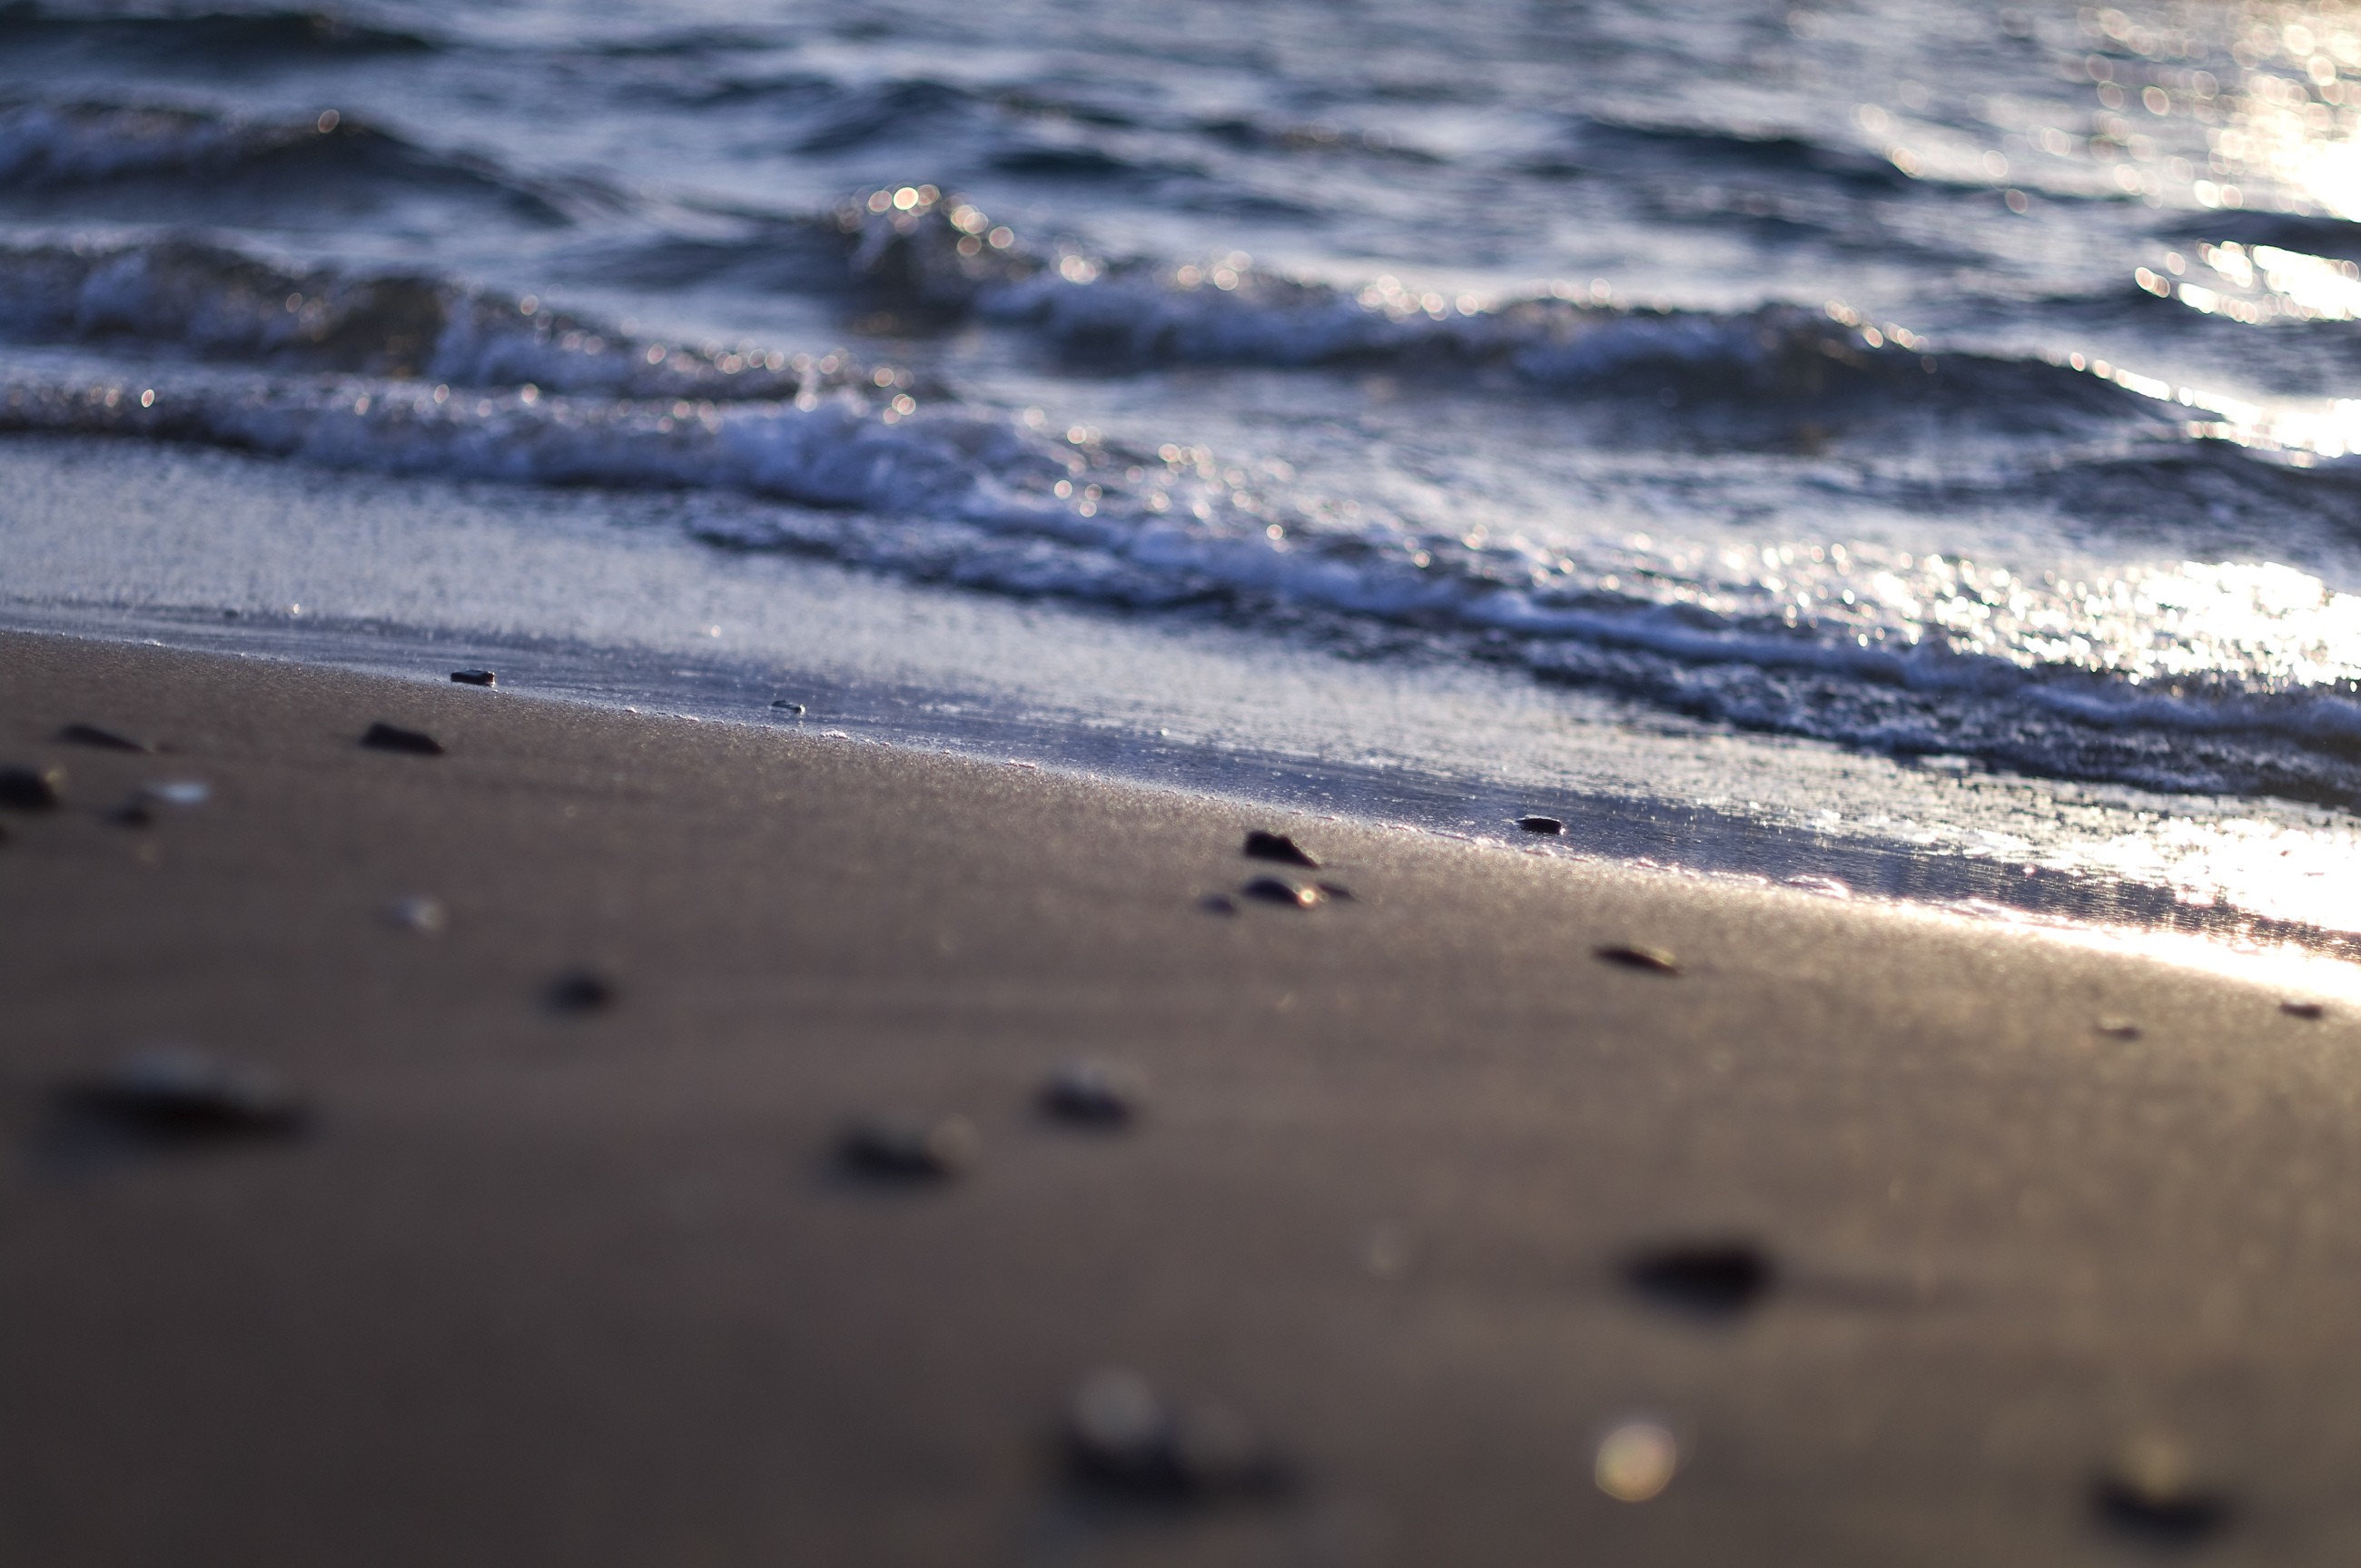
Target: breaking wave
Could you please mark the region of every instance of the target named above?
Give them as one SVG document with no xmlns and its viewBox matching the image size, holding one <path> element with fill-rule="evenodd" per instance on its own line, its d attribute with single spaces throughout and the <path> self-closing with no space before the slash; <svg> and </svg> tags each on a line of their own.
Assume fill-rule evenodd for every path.
<svg viewBox="0 0 2361 1568">
<path fill-rule="evenodd" d="M 0 396 L 0 429 L 189 441 L 349 468 L 539 485 L 663 488 L 712 500 L 691 510 L 698 534 L 733 546 L 818 552 L 900 574 L 1134 607 L 1205 603 L 1246 619 L 1326 617 L 1341 636 L 1372 624 L 1710 720 L 1906 754 L 1952 753 L 2028 772 L 2196 791 L 2257 791 L 2348 806 L 2361 803 L 2361 668 L 2351 657 L 2361 606 L 2291 572 L 2105 584 L 2012 579 L 2007 572 L 1872 548 L 1760 556 L 1632 542 L 1606 545 L 1454 537 L 1389 516 L 1334 509 L 1275 472 L 1226 471 L 1198 448 L 1139 451 L 1025 418 L 917 400 L 863 377 L 778 401 L 565 396 L 533 385 L 470 391 L 358 376 L 290 378 L 189 367 L 148 384 L 73 382 L 16 371 Z M 786 510 L 730 502 L 732 497 L 798 503 Z"/>
</svg>

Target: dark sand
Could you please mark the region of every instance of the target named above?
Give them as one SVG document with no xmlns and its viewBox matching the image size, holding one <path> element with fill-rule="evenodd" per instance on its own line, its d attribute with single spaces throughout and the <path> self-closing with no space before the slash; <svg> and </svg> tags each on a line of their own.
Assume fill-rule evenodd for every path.
<svg viewBox="0 0 2361 1568">
<path fill-rule="evenodd" d="M 618 715 L 476 689 L 40 637 L 0 636 L 0 762 L 63 764 L 64 807 L 0 816 L 0 1563 L 42 1564 L 1777 1563 L 2352 1563 L 2361 1552 L 2361 1035 L 2350 1008 L 2291 1017 L 2272 990 L 2020 932 L 1509 852 L 767 728 Z M 1077 1482 L 1058 1442 L 1069 1391 L 1104 1365 L 1238 1411 L 1292 1469 L 1289 1493 L 1143 1503 Z M 54 1095 L 143 1044 L 176 1040 L 285 1074 L 316 1113 L 302 1137 L 93 1143 Z M 972 1168 L 935 1184 L 863 1179 L 830 1157 L 847 1118 L 889 1105 L 964 1113 L 981 1138 Z M 1717 1318 L 1636 1293 L 1622 1270 L 1634 1250 L 1724 1237 L 1758 1244 L 1777 1272 L 1759 1302 Z M 1131 1063 L 1148 1080 L 1145 1118 L 1118 1132 L 1061 1125 L 1034 1107 L 1043 1072 L 1078 1054 Z M 1356 898 L 1312 910 L 1200 905 L 1268 870 L 1238 854 L 1249 826 L 1291 831 Z M 1592 1483 L 1599 1437 L 1636 1415 L 1675 1430 L 1684 1462 L 1653 1501 L 1617 1502 Z M 213 798 L 132 828 L 104 819 L 143 780 L 202 778 Z M 612 980 L 611 1007 L 562 1014 L 546 988 L 585 965 Z M 54 741 L 75 720 L 166 742 L 154 758 Z M 362 749 L 375 720 L 433 732 L 440 758 Z M 448 905 L 441 935 L 403 929 L 386 910 L 414 893 Z M 1670 950 L 1677 976 L 1598 960 L 1617 941 Z"/>
</svg>

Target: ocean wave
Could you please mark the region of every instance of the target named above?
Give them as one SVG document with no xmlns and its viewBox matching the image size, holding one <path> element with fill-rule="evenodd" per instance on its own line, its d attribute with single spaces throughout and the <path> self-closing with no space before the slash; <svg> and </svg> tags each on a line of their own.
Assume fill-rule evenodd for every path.
<svg viewBox="0 0 2361 1568">
<path fill-rule="evenodd" d="M 1522 384 L 1570 395 L 1682 399 L 1755 411 L 1777 422 L 1810 406 L 1936 407 L 2011 428 L 2143 423 L 2178 433 L 2189 411 L 2112 367 L 1941 349 L 1893 323 L 1881 326 L 1838 304 L 1710 313 L 1628 305 L 1573 292 L 1489 300 L 1422 293 L 1385 278 L 1355 291 L 1257 270 L 1237 257 L 1195 264 L 1105 263 L 1076 251 L 1033 251 L 974 207 L 921 186 L 851 202 L 832 220 L 767 223 L 753 239 L 721 243 L 673 239 L 630 249 L 609 270 L 766 269 L 785 287 L 856 291 L 917 321 L 978 320 L 1032 335 L 1058 353 L 1134 367 L 1181 363 L 1504 371 Z M 0 335 L 17 341 L 106 343 L 280 366 L 620 396 L 763 400 L 827 389 L 863 372 L 848 356 L 787 357 L 755 346 L 655 343 L 590 318 L 431 277 L 291 268 L 197 240 L 169 238 L 121 247 L 0 248 Z M 895 389 L 942 400 L 945 389 L 887 368 Z"/>
<path fill-rule="evenodd" d="M 1192 364 L 1501 372 L 1521 385 L 1569 396 L 1677 398 L 1791 422 L 1799 412 L 1934 408 L 2012 430 L 2142 423 L 2177 433 L 2189 411 L 2113 368 L 1941 347 L 1897 323 L 1877 323 L 1841 305 L 1774 304 L 1726 313 L 1637 305 L 1574 289 L 1490 298 L 1422 291 L 1386 277 L 1356 290 L 1285 277 L 1232 255 L 1193 263 L 1102 259 L 1074 248 L 1032 247 L 969 203 L 924 186 L 875 191 L 821 218 L 743 217 L 736 238 L 664 237 L 620 247 L 599 265 L 610 280 L 675 284 L 708 277 L 796 292 L 855 295 L 922 330 L 972 320 L 1030 336 L 1057 355 L 1130 367 Z M 0 335 L 21 342 L 104 342 L 290 367 L 623 396 L 762 400 L 826 389 L 862 369 L 840 353 L 825 372 L 755 346 L 655 343 L 593 319 L 437 279 L 287 267 L 200 241 L 170 238 L 127 246 L 0 249 Z M 908 372 L 893 370 L 896 390 L 914 390 Z M 914 388 L 933 401 L 948 394 L 931 383 Z"/>
<path fill-rule="evenodd" d="M 825 219 L 758 219 L 736 240 L 671 238 L 627 247 L 603 264 L 608 277 L 729 275 L 734 282 L 859 295 L 912 329 L 974 320 L 1030 336 L 1057 355 L 1130 367 L 1198 364 L 1488 372 L 1560 395 L 1715 406 L 1784 427 L 1806 411 L 1844 421 L 1927 409 L 1992 430 L 2137 433 L 2185 443 L 2193 424 L 2225 407 L 2106 364 L 1944 348 L 1892 322 L 1881 325 L 1836 302 L 1716 313 L 1635 305 L 1574 290 L 1485 299 L 1419 291 L 1386 277 L 1355 291 L 1259 270 L 1239 255 L 1188 264 L 1101 260 L 1075 249 L 1034 249 L 972 204 L 925 187 L 874 192 Z M 894 387 L 940 402 L 949 390 L 895 367 L 861 367 L 847 355 L 787 356 L 753 345 L 654 342 L 598 320 L 442 279 L 284 266 L 197 240 L 169 238 L 127 246 L 0 248 L 0 336 L 21 342 L 115 343 L 204 357 L 496 387 L 533 383 L 547 390 L 731 400 L 789 398 L 882 372 Z M 2252 450 L 2288 445 L 2257 425 Z"/>
<path fill-rule="evenodd" d="M 126 247 L 49 247 L 0 250 L 0 339 L 30 344 L 92 344 L 302 370 L 339 370 L 468 387 L 521 388 L 627 397 L 793 400 L 855 384 L 943 395 L 903 368 L 864 366 L 847 354 L 788 356 L 745 346 L 658 342 L 522 297 L 501 295 L 439 279 L 286 267 L 201 241 L 175 238 Z"/>
<path fill-rule="evenodd" d="M 168 181 L 171 194 L 185 206 L 235 182 L 263 192 L 291 212 L 327 197 L 346 205 L 361 191 L 420 190 L 495 201 L 515 215 L 548 225 L 570 222 L 573 209 L 602 201 L 601 194 L 576 182 L 561 190 L 538 187 L 478 157 L 427 149 L 403 137 L 329 111 L 301 120 L 256 120 L 194 108 L 94 102 L 0 102 L 0 189 L 71 196 L 127 181 Z"/>
<path fill-rule="evenodd" d="M 1773 129 L 1745 131 L 1706 124 L 1633 121 L 1586 116 L 1576 124 L 1582 159 L 1599 164 L 1619 163 L 1636 155 L 1674 159 L 1718 172 L 1760 175 L 1785 182 L 1806 178 L 1825 186 L 1828 181 L 1872 193 L 1893 193 L 1905 190 L 1915 182 L 1889 159 L 1851 145 L 1826 141 L 1795 132 Z"/>
<path fill-rule="evenodd" d="M 1060 352 L 1138 367 L 1186 363 L 1305 367 L 1399 364 L 1408 367 L 1501 367 L 1529 385 L 1563 391 L 1749 401 L 1789 414 L 1799 402 L 1833 399 L 1977 408 L 1993 421 L 2019 426 L 2092 417 L 2153 419 L 2158 411 L 2110 378 L 2048 358 L 1943 349 L 1897 323 L 1878 323 L 1835 302 L 1817 307 L 1779 303 L 1728 313 L 1639 305 L 1569 286 L 1506 298 L 1424 291 L 1384 276 L 1355 291 L 1269 272 L 1235 255 L 1187 263 L 1101 258 L 1076 248 L 1032 248 L 965 201 L 926 186 L 875 192 L 843 208 L 839 225 L 857 237 L 848 265 L 855 279 L 895 298 L 1033 332 Z"/>
</svg>

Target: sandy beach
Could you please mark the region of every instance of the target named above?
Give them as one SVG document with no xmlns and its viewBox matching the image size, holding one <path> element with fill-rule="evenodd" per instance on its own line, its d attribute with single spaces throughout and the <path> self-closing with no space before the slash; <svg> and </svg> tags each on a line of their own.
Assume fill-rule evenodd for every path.
<svg viewBox="0 0 2361 1568">
<path fill-rule="evenodd" d="M 20 768 L 0 850 L 0 1542 L 18 1563 L 2073 1563 L 2187 1547 L 2210 1563 L 2345 1563 L 2361 1545 L 2348 1475 L 2361 1440 L 2354 1015 L 2289 1013 L 2276 989 L 2003 927 L 1572 861 L 832 738 L 807 723 L 715 724 L 534 700 L 531 694 L 49 637 L 0 636 L 0 762 Z M 140 1052 L 171 1045 L 275 1079 L 269 1091 L 158 1091 Z M 1183 1440 L 1130 1458 L 1090 1413 L 1148 1387 Z M 1243 856 L 1248 829 L 1288 834 L 1317 870 Z M 1347 890 L 1304 908 L 1247 892 L 1258 876 Z M 1042 1099 L 1049 1074 L 1078 1058 L 1104 1064 L 1064 1109 Z M 361 745 L 374 723 L 431 737 L 441 754 Z M 1636 1479 L 1602 1469 L 1602 1442 L 1640 1431 Z M 157 748 L 147 754 L 60 738 L 76 723 Z"/>
</svg>

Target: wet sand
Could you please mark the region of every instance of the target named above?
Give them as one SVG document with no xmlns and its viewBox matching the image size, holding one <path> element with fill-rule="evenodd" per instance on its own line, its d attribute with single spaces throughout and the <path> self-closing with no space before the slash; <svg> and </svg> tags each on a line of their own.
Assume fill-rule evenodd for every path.
<svg viewBox="0 0 2361 1568">
<path fill-rule="evenodd" d="M 0 763 L 66 770 L 55 810 L 0 810 L 0 1555 L 20 1563 L 2071 1563 L 2186 1549 L 2206 1563 L 2349 1563 L 2360 1551 L 2361 1030 L 2350 1007 L 2297 1017 L 2273 989 L 2007 928 L 1521 853 L 826 737 L 822 720 L 727 726 L 538 702 L 526 694 L 57 639 L 0 634 Z M 108 1076 L 130 1052 L 169 1041 L 279 1076 L 300 1099 L 300 1123 L 223 1090 L 200 1106 Z M 1102 1368 L 1127 1368 L 1191 1411 L 1182 1441 L 1076 1451 L 1068 1405 Z M 1116 1125 L 1046 1111 L 1044 1075 L 1079 1057 L 1137 1074 L 1138 1115 Z M 1652 1424 L 1677 1440 L 1678 1467 L 1649 1501 L 1618 1501 L 1595 1480 L 1602 1438 Z M 844 1155 L 848 1125 L 887 1111 L 964 1120 L 961 1135 Z M 1262 874 L 1349 889 L 1310 909 L 1241 895 Z M 1319 871 L 1242 857 L 1254 828 L 1291 834 Z M 164 745 L 153 756 L 58 740 L 75 722 Z M 433 736 L 442 754 L 359 745 L 374 723 Z M 156 799 L 115 820 L 143 784 L 203 781 L 201 804 Z M 1598 956 L 1615 944 L 1668 954 L 1677 972 Z"/>
</svg>

